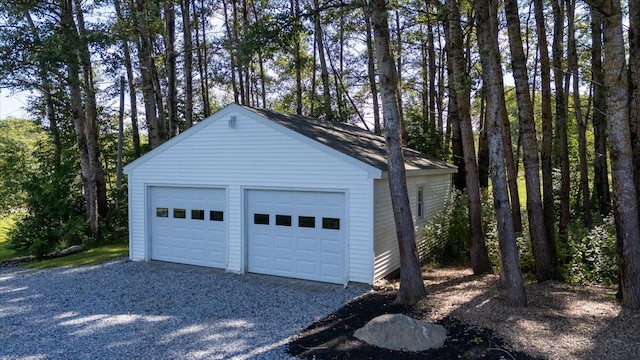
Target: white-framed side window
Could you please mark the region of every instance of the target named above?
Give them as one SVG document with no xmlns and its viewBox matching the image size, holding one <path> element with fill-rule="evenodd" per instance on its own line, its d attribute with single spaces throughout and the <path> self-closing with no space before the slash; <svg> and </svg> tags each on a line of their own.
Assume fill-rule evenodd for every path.
<svg viewBox="0 0 640 360">
<path fill-rule="evenodd" d="M 417 219 L 423 219 L 425 218 L 424 197 L 424 185 L 419 185 L 417 188 Z"/>
</svg>

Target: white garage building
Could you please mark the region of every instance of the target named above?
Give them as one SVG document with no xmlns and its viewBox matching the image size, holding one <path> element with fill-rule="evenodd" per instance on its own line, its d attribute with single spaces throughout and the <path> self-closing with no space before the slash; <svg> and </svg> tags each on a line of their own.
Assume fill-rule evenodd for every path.
<svg viewBox="0 0 640 360">
<path fill-rule="evenodd" d="M 343 284 L 351 281 L 371 284 L 377 279 L 399 268 L 399 256 L 388 185 L 384 138 L 349 125 L 232 104 L 126 166 L 124 170 L 128 174 L 130 258 L 135 261 L 159 260 L 218 268 L 237 273 L 249 272 Z M 453 166 L 406 148 L 405 152 L 408 186 L 413 216 L 417 226 L 423 226 L 443 205 L 449 195 Z"/>
</svg>

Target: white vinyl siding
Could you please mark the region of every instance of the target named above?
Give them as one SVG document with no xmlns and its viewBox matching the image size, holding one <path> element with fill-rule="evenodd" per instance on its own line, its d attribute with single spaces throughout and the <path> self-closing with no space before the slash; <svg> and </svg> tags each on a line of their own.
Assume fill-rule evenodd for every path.
<svg viewBox="0 0 640 360">
<path fill-rule="evenodd" d="M 392 272 L 400 267 L 399 255 L 395 225 L 389 188 L 388 178 L 374 180 L 375 195 L 374 206 L 374 250 L 375 254 L 374 267 L 374 281 Z M 444 205 L 449 196 L 451 184 L 451 174 L 440 174 L 438 175 L 408 176 L 407 181 L 412 217 L 417 230 L 417 241 L 419 249 L 424 236 L 423 228 Z M 421 219 L 417 219 L 418 196 L 418 186 L 423 187 L 423 197 L 424 215 Z"/>
<path fill-rule="evenodd" d="M 340 191 L 348 194 L 347 208 L 349 223 L 347 229 L 348 248 L 347 253 L 348 281 L 371 283 L 373 262 L 371 248 L 373 236 L 371 225 L 371 177 L 375 170 L 367 165 L 354 166 L 354 160 L 332 149 L 322 149 L 320 145 L 301 135 L 244 110 L 230 111 L 238 107 L 229 107 L 227 111 L 223 110 L 129 166 L 130 248 L 131 260 L 149 260 L 148 247 L 148 226 L 145 214 L 149 186 L 223 187 L 227 189 L 228 203 L 228 261 L 227 270 L 233 272 L 245 272 L 246 234 L 242 229 L 244 206 L 243 191 L 247 189 L 300 190 L 321 191 Z M 229 127 L 227 119 L 232 115 L 236 116 L 235 128 Z"/>
</svg>

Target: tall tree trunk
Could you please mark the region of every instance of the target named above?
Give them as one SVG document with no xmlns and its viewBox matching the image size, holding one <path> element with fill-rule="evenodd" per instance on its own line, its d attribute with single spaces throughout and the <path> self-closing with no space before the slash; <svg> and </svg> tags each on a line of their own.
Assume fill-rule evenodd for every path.
<svg viewBox="0 0 640 360">
<path fill-rule="evenodd" d="M 611 199 L 609 181 L 607 153 L 606 106 L 606 95 L 604 85 L 604 77 L 602 65 L 602 15 L 595 10 L 591 10 L 591 32 L 592 44 L 591 53 L 593 97 L 593 116 L 594 146 L 595 150 L 594 159 L 594 191 L 597 198 L 598 207 L 601 215 L 606 216 L 611 213 Z"/>
<path fill-rule="evenodd" d="M 563 83 L 563 67 L 564 49 L 563 45 L 564 23 L 564 12 L 559 0 L 551 0 L 553 10 L 554 24 L 553 57 L 554 82 L 555 86 L 555 123 L 556 127 L 555 136 L 561 173 L 560 204 L 560 219 L 558 223 L 558 230 L 559 238 L 563 246 L 565 246 L 568 238 L 568 227 L 570 220 L 570 169 L 568 149 L 567 120 L 567 114 L 565 94 Z"/>
<path fill-rule="evenodd" d="M 238 83 L 236 79 L 237 63 L 237 57 L 236 50 L 234 45 L 236 42 L 233 35 L 231 26 L 228 14 L 228 9 L 227 0 L 222 0 L 223 7 L 224 21 L 227 39 L 227 41 L 232 42 L 229 46 L 230 66 L 231 82 L 233 93 L 235 103 L 240 103 Z"/>
<path fill-rule="evenodd" d="M 193 124 L 193 77 L 192 79 L 193 71 L 193 47 L 191 25 L 190 0 L 181 0 L 180 2 L 183 26 L 184 58 L 184 64 L 185 92 L 185 128 L 190 128 Z"/>
<path fill-rule="evenodd" d="M 300 26 L 300 7 L 299 0 L 290 0 L 291 11 L 294 17 L 294 24 L 296 28 L 296 32 L 296 36 L 294 40 L 294 63 L 296 82 L 296 114 L 301 115 L 303 110 L 302 91 L 303 93 L 302 82 L 302 67 L 301 46 L 301 42 L 300 35 L 297 31 L 301 31 Z"/>
<path fill-rule="evenodd" d="M 604 15 L 603 27 L 604 43 L 604 84 L 606 89 L 609 144 L 614 205 L 618 233 L 621 274 L 621 284 L 623 300 L 623 305 L 632 309 L 640 309 L 640 229 L 638 215 L 638 205 L 635 184 L 629 118 L 629 90 L 628 83 L 624 40 L 622 26 L 622 12 L 619 0 L 586 0 L 589 4 Z"/>
<path fill-rule="evenodd" d="M 578 150 L 579 160 L 580 186 L 581 206 L 583 214 L 583 219 L 586 227 L 591 229 L 592 223 L 592 217 L 590 199 L 590 194 L 588 180 L 588 170 L 586 148 L 586 124 L 582 114 L 581 101 L 579 87 L 578 60 L 575 36 L 575 21 L 574 17 L 575 9 L 575 0 L 566 0 L 567 8 L 568 30 L 568 65 L 569 71 L 572 75 L 572 85 L 574 109 L 578 130 Z"/>
<path fill-rule="evenodd" d="M 511 54 L 511 63 L 515 81 L 519 115 L 520 132 L 523 146 L 523 159 L 525 175 L 527 199 L 527 208 L 529 223 L 529 231 L 535 263 L 535 270 L 538 281 L 543 281 L 559 278 L 555 265 L 555 260 L 546 237 L 544 226 L 543 208 L 540 187 L 540 183 L 538 149 L 533 104 L 531 100 L 528 79 L 528 73 L 521 35 L 521 28 L 517 0 L 505 0 L 505 9 Z"/>
<path fill-rule="evenodd" d="M 544 221 L 547 241 L 555 259 L 556 252 L 555 233 L 555 220 L 553 178 L 552 150 L 553 146 L 553 129 L 551 95 L 551 70 L 546 33 L 546 27 L 543 4 L 543 0 L 534 0 L 536 27 L 540 57 L 541 93 L 542 109 L 541 113 L 542 125 L 541 164 L 542 169 Z"/>
<path fill-rule="evenodd" d="M 333 120 L 334 116 L 331 105 L 329 77 L 324 48 L 323 33 L 320 18 L 320 9 L 319 0 L 314 0 L 314 11 L 315 13 L 314 17 L 315 39 L 317 47 L 321 70 L 321 77 L 323 84 L 323 106 L 324 114 L 328 120 Z"/>
<path fill-rule="evenodd" d="M 464 57 L 463 42 L 463 36 L 460 24 L 460 12 L 456 0 L 447 0 L 446 4 L 447 8 L 449 33 L 448 44 L 450 63 L 453 67 L 450 91 L 454 93 L 458 111 L 459 127 L 464 158 L 466 187 L 468 196 L 468 205 L 469 221 L 471 236 L 471 247 L 470 256 L 471 264 L 474 274 L 492 273 L 492 267 L 484 240 L 482 228 L 482 207 L 474 140 L 470 112 L 470 90 L 471 82 Z"/>
<path fill-rule="evenodd" d="M 371 4 L 372 10 L 372 23 L 374 31 L 376 55 L 383 105 L 383 113 L 385 128 L 390 191 L 398 241 L 401 269 L 400 288 L 397 295 L 396 302 L 401 303 L 413 303 L 425 296 L 425 290 L 422 278 L 415 238 L 415 231 L 410 209 L 405 173 L 405 166 L 401 143 L 400 116 L 399 110 L 397 74 L 391 55 L 388 17 L 385 0 L 373 0 Z"/>
<path fill-rule="evenodd" d="M 403 56 L 402 35 L 402 31 L 400 19 L 400 14 L 399 10 L 395 10 L 396 38 L 396 61 L 398 81 L 398 96 L 398 103 L 401 137 L 402 145 L 406 147 L 407 141 L 407 137 L 406 130 L 404 125 L 403 102 L 402 96 L 403 78 Z"/>
<path fill-rule="evenodd" d="M 502 86 L 500 93 L 502 99 L 500 103 L 503 108 L 502 111 L 502 126 L 504 146 L 503 148 L 506 168 L 507 172 L 507 182 L 511 205 L 511 211 L 513 219 L 514 229 L 518 233 L 522 232 L 522 226 L 521 207 L 519 197 L 519 192 L 517 182 L 517 174 L 513 151 L 513 145 L 511 137 L 511 127 L 509 118 L 507 113 L 505 96 L 504 91 L 504 86 Z"/>
<path fill-rule="evenodd" d="M 480 126 L 478 150 L 478 160 L 479 184 L 482 189 L 488 189 L 489 183 L 489 154 L 487 134 L 486 111 L 485 105 L 486 101 L 486 88 L 484 84 L 482 85 L 480 97 L 480 107 L 479 114 L 480 120 L 479 122 Z"/>
<path fill-rule="evenodd" d="M 87 118 L 82 101 L 84 97 L 82 93 L 82 81 L 80 78 L 80 60 L 78 54 L 82 49 L 77 49 L 77 53 L 70 54 L 67 63 L 68 86 L 70 91 L 71 115 L 74 125 L 77 145 L 78 147 L 86 210 L 87 217 L 92 235 L 97 236 L 99 232 L 99 221 L 98 196 L 93 169 L 91 162 L 91 155 L 88 148 L 87 139 L 88 139 Z M 60 0 L 61 18 L 61 25 L 66 28 L 71 29 L 74 37 L 73 42 L 82 48 L 74 19 L 72 0 Z"/>
<path fill-rule="evenodd" d="M 81 7 L 81 0 L 74 0 L 76 14 L 78 34 L 80 38 L 80 44 L 79 55 L 84 79 L 83 86 L 85 97 L 86 126 L 87 148 L 91 168 L 92 180 L 96 189 L 98 212 L 99 216 L 106 217 L 108 210 L 108 205 L 106 183 L 102 162 L 99 141 L 98 110 L 96 100 L 96 93 L 93 76 L 93 68 L 90 55 L 87 32 L 85 26 L 83 11 Z M 99 232 L 95 231 L 92 235 L 97 236 Z"/>
<path fill-rule="evenodd" d="M 127 75 L 127 81 L 129 90 L 130 106 L 131 111 L 130 115 L 132 130 L 132 137 L 134 150 L 134 154 L 137 159 L 141 154 L 140 139 L 137 114 L 137 94 L 135 82 L 136 82 L 133 70 L 133 64 L 131 56 L 131 51 L 129 41 L 124 37 L 122 41 L 124 56 L 124 63 Z M 123 22 L 125 21 L 123 16 L 121 0 L 114 0 L 114 6 L 118 20 L 118 21 Z"/>
<path fill-rule="evenodd" d="M 168 85 L 167 104 L 169 127 L 168 136 L 171 137 L 178 135 L 179 131 L 177 105 L 177 71 L 175 45 L 175 9 L 173 1 L 169 1 L 164 5 L 165 34 L 164 38 L 166 58 L 167 76 Z"/>
<path fill-rule="evenodd" d="M 429 120 L 435 130 L 436 128 L 442 138 L 443 131 L 442 126 L 438 127 L 436 104 L 437 95 L 436 92 L 436 77 L 437 73 L 436 62 L 435 44 L 433 26 L 432 20 L 431 16 L 427 16 L 427 49 L 429 86 Z M 442 139 L 440 139 L 440 143 L 442 143 Z"/>
<path fill-rule="evenodd" d="M 365 6 L 363 10 L 365 21 L 367 53 L 368 73 L 368 78 L 371 91 L 374 122 L 374 134 L 379 135 L 382 133 L 381 128 L 380 113 L 380 109 L 378 95 L 378 89 L 376 80 L 374 51 L 372 30 L 371 26 L 371 8 Z"/>
<path fill-rule="evenodd" d="M 525 291 L 518 259 L 518 254 L 505 174 L 506 168 L 503 149 L 504 143 L 501 122 L 503 118 L 503 107 L 500 102 L 504 99 L 501 95 L 502 89 L 502 73 L 498 43 L 497 20 L 497 5 L 495 1 L 489 0 L 474 0 L 475 7 L 479 49 L 483 73 L 483 78 L 487 91 L 487 114 L 488 138 L 490 153 L 490 166 L 493 189 L 494 203 L 498 224 L 502 284 L 506 287 L 510 304 L 517 306 L 526 306 L 527 302 Z"/>
<path fill-rule="evenodd" d="M 636 190 L 639 197 L 638 202 L 640 207 L 640 2 L 636 1 L 629 1 L 629 66 L 630 74 L 629 107 L 631 134 L 631 142 L 634 158 L 634 167 L 636 170 Z"/>
<path fill-rule="evenodd" d="M 196 40 L 200 43 L 198 46 L 198 63 L 200 75 L 201 93 L 203 104 L 203 116 L 206 118 L 211 115 L 211 108 L 209 92 L 209 75 L 208 69 L 209 65 L 208 60 L 208 44 L 206 38 L 206 28 L 207 18 L 205 10 L 206 9 L 204 0 L 200 0 L 200 10 L 199 17 L 200 31 L 202 35 L 202 40 Z M 196 39 L 198 39 L 198 35 L 196 32 Z M 195 5 L 194 7 L 194 14 L 195 12 Z"/>
<path fill-rule="evenodd" d="M 149 146 L 153 149 L 162 143 L 160 124 L 157 113 L 157 106 L 152 75 L 152 68 L 155 69 L 151 37 L 149 31 L 146 10 L 145 0 L 136 0 L 135 14 L 135 18 L 140 39 L 138 52 L 141 80 L 141 85 L 145 107 L 145 114 L 147 126 Z"/>
</svg>

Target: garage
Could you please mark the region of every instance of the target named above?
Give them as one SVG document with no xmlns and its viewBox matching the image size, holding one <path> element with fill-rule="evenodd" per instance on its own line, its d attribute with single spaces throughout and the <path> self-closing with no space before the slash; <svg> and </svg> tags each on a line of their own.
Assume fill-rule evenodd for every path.
<svg viewBox="0 0 640 360">
<path fill-rule="evenodd" d="M 167 187 L 150 187 L 151 211 L 149 212 L 151 231 L 151 258 L 156 260 L 220 268 L 225 268 L 227 261 L 227 236 L 225 216 L 226 202 L 226 193 L 225 189 L 199 188 Z"/>
<path fill-rule="evenodd" d="M 344 283 L 345 273 L 344 269 L 346 245 L 345 193 L 339 192 L 247 190 L 248 251 L 248 272 L 336 283 Z"/>
</svg>

